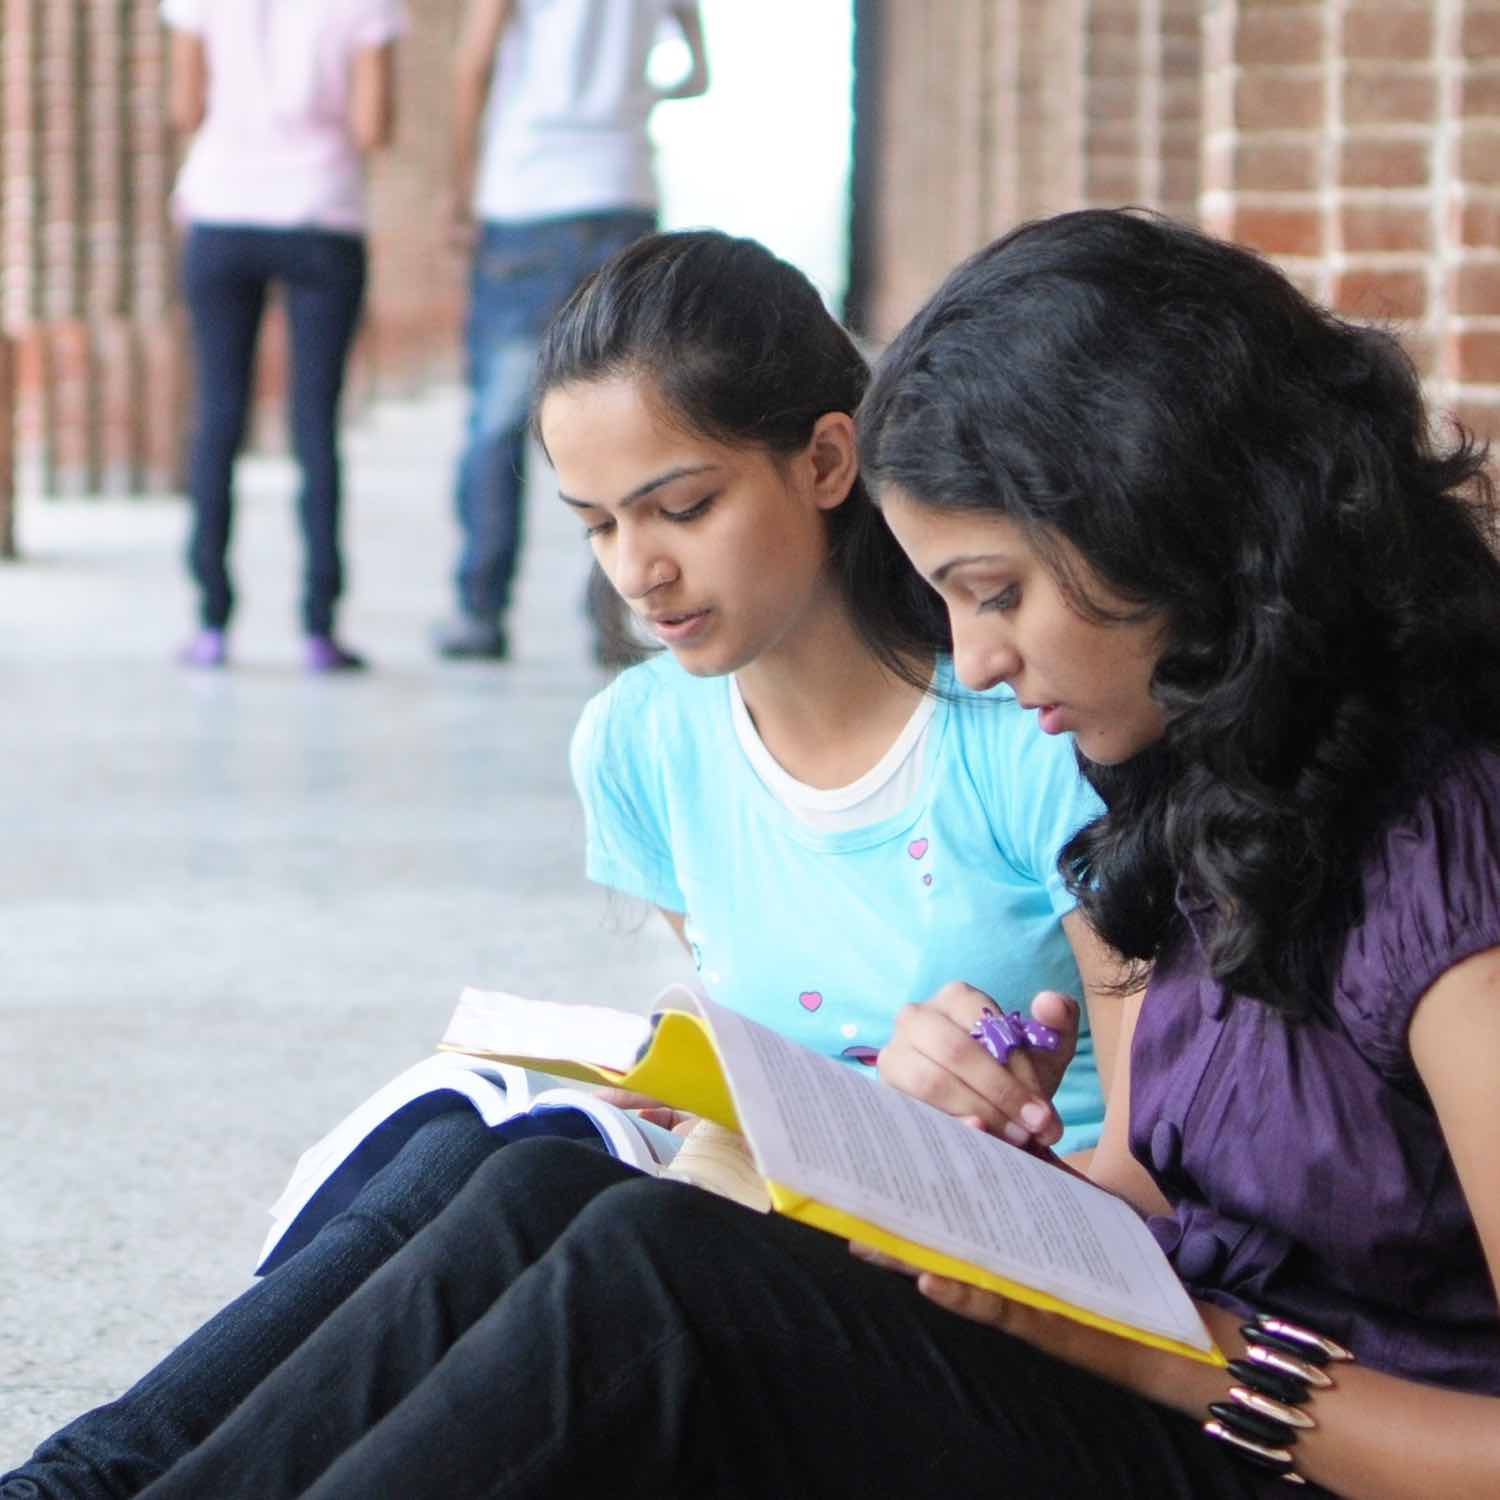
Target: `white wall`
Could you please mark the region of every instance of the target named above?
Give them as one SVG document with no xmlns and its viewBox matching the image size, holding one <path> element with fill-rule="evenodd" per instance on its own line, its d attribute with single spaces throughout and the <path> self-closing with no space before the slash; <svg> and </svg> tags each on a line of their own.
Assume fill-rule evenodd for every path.
<svg viewBox="0 0 1500 1500">
<path fill-rule="evenodd" d="M 757 238 L 808 273 L 835 310 L 844 292 L 847 270 L 847 231 L 852 115 L 852 4 L 842 0 L 701 0 L 712 81 L 709 93 L 700 99 L 665 103 L 656 109 L 651 126 L 658 145 L 664 228 L 711 226 Z M 685 49 L 664 41 L 652 66 L 658 79 L 680 75 L 685 66 Z"/>
</svg>

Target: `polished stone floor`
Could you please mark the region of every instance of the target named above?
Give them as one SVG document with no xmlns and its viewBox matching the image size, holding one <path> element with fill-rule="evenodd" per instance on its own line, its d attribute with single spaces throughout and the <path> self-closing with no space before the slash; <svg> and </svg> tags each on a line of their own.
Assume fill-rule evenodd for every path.
<svg viewBox="0 0 1500 1500">
<path fill-rule="evenodd" d="M 273 1200 L 300 1149 L 393 1073 L 427 1052 L 465 982 L 637 1007 L 685 966 L 668 933 L 650 914 L 586 884 L 565 748 L 578 707 L 599 685 L 578 608 L 586 557 L 573 523 L 537 483 L 510 664 L 439 664 L 424 633 L 444 605 L 453 538 L 446 487 L 460 410 L 454 392 L 377 408 L 348 434 L 348 636 L 375 664 L 365 676 L 314 680 L 300 671 L 295 616 L 297 558 L 290 465 L 271 458 L 243 462 L 235 553 L 242 600 L 229 672 L 190 675 L 170 662 L 192 607 L 178 561 L 184 510 L 173 502 L 27 504 L 19 517 L 24 563 L 0 566 L 0 1064 L 0 1471 L 63 1418 L 116 1392 L 245 1282 Z"/>
</svg>

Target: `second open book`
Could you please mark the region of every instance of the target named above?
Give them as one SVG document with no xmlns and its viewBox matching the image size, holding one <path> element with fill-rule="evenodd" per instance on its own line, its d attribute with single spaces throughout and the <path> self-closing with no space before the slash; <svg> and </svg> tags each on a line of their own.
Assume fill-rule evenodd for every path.
<svg viewBox="0 0 1500 1500">
<path fill-rule="evenodd" d="M 1084 1180 L 1004 1143 L 680 986 L 673 986 L 650 1018 L 615 1010 L 532 1001 L 501 993 L 466 990 L 441 1042 L 443 1048 L 563 1076 L 638 1091 L 742 1134 L 775 1210 L 802 1223 L 877 1247 L 912 1264 L 1209 1364 L 1224 1362 L 1177 1276 L 1142 1220 L 1126 1203 Z"/>
</svg>

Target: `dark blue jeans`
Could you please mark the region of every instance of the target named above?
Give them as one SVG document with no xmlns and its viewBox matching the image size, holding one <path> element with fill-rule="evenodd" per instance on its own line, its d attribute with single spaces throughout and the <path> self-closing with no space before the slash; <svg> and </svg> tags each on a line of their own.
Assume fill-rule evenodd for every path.
<svg viewBox="0 0 1500 1500">
<path fill-rule="evenodd" d="M 631 1169 L 568 1141 L 534 1139 L 489 1157 L 450 1205 L 377 1271 L 196 1450 L 143 1493 L 142 1500 L 502 1500 L 548 1500 L 597 1493 L 618 1497 L 895 1497 L 1004 1495 L 1017 1500 L 1100 1494 L 1127 1500 L 1271 1497 L 1285 1487 L 1239 1465 L 1195 1423 L 927 1302 L 906 1279 L 854 1260 L 840 1239 Z"/>
<path fill-rule="evenodd" d="M 138 1493 L 209 1437 L 239 1404 L 399 1247 L 440 1212 L 493 1152 L 512 1138 L 505 1126 L 491 1132 L 465 1103 L 423 1125 L 396 1157 L 372 1179 L 350 1209 L 329 1222 L 305 1248 L 218 1313 L 117 1400 L 82 1415 L 43 1442 L 27 1464 L 0 1479 L 0 1500 L 123 1500 Z M 598 1142 L 585 1116 L 557 1110 L 544 1117 L 547 1131 Z"/>
<path fill-rule="evenodd" d="M 302 478 L 300 515 L 305 547 L 303 625 L 308 634 L 329 635 L 343 579 L 338 539 L 341 485 L 336 422 L 347 362 L 362 305 L 366 278 L 366 249 L 360 236 L 308 228 L 291 230 L 195 224 L 188 233 L 183 260 L 183 287 L 191 321 L 196 370 L 196 424 L 189 463 L 189 488 L 194 510 L 187 560 L 201 594 L 200 615 L 203 625 L 222 629 L 231 617 L 234 597 L 226 563 L 232 528 L 232 472 L 244 435 L 251 393 L 255 349 L 269 289 L 274 282 L 283 286 L 290 333 L 289 423 Z"/>
<path fill-rule="evenodd" d="M 462 539 L 455 581 L 460 611 L 495 623 L 508 607 L 521 544 L 526 444 L 534 368 L 541 332 L 575 287 L 621 248 L 654 229 L 654 215 L 640 210 L 619 210 L 575 217 L 484 223 L 472 267 L 465 341 L 470 403 L 465 441 L 457 473 L 456 508 Z"/>
</svg>

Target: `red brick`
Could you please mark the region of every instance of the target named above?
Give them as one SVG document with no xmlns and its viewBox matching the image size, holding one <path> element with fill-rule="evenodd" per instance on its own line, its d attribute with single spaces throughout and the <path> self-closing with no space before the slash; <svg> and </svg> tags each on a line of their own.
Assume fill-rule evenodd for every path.
<svg viewBox="0 0 1500 1500">
<path fill-rule="evenodd" d="M 1124 159 L 1115 158 L 1092 161 L 1086 164 L 1086 195 L 1090 205 L 1102 207 L 1117 207 L 1140 203 L 1144 197 L 1138 159 L 1133 157 Z"/>
<path fill-rule="evenodd" d="M 1346 57 L 1352 60 L 1420 61 L 1432 56 L 1434 38 L 1432 7 L 1428 4 L 1393 7 L 1380 4 L 1376 5 L 1353 5 L 1343 14 L 1342 49 Z"/>
<path fill-rule="evenodd" d="M 1203 91 L 1198 78 L 1194 76 L 1189 78 L 1168 78 L 1161 83 L 1159 94 L 1159 114 L 1162 121 L 1174 123 L 1189 123 L 1197 130 L 1201 128 Z"/>
<path fill-rule="evenodd" d="M 1103 40 L 1121 41 L 1138 38 L 1140 30 L 1140 6 L 1132 0 L 1122 3 L 1118 0 L 1102 0 L 1089 9 L 1086 30 L 1090 47 Z"/>
<path fill-rule="evenodd" d="M 1139 36 L 1133 33 L 1127 36 L 1090 36 L 1087 51 L 1089 71 L 1092 77 L 1134 77 L 1140 72 L 1142 58 L 1142 49 Z"/>
<path fill-rule="evenodd" d="M 1453 313 L 1463 316 L 1487 316 L 1500 315 L 1500 260 L 1484 260 L 1461 263 L 1450 271 L 1448 294 L 1450 309 Z"/>
<path fill-rule="evenodd" d="M 1244 10 L 1240 16 L 1233 40 L 1235 62 L 1246 66 L 1267 65 L 1312 64 L 1322 60 L 1325 42 L 1325 21 L 1318 8 L 1303 7 L 1296 10 Z"/>
<path fill-rule="evenodd" d="M 1479 438 L 1493 442 L 1500 442 L 1500 397 L 1483 397 L 1466 392 L 1455 402 L 1447 413 Z"/>
<path fill-rule="evenodd" d="M 1140 106 L 1140 80 L 1138 74 L 1128 79 L 1106 78 L 1090 78 L 1086 93 L 1088 118 L 1092 120 L 1125 119 L 1134 118 Z"/>
<path fill-rule="evenodd" d="M 1425 187 L 1432 178 L 1432 141 L 1426 138 L 1393 138 L 1385 136 L 1352 137 L 1344 140 L 1338 160 L 1338 179 L 1344 186 L 1402 188 Z"/>
<path fill-rule="evenodd" d="M 1091 158 L 1103 156 L 1134 156 L 1141 148 L 1141 135 L 1137 124 L 1134 120 L 1105 122 L 1091 121 L 1086 125 L 1084 135 L 1084 147 L 1086 155 Z"/>
<path fill-rule="evenodd" d="M 1447 367 L 1452 378 L 1467 383 L 1500 384 L 1500 330 L 1461 330 L 1450 334 L 1447 341 Z"/>
<path fill-rule="evenodd" d="M 1450 231 L 1463 247 L 1493 248 L 1500 245 L 1500 196 L 1489 194 L 1456 201 L 1449 207 Z"/>
<path fill-rule="evenodd" d="M 1348 269 L 1335 274 L 1329 301 L 1332 307 L 1343 314 L 1369 319 L 1391 319 L 1418 320 L 1426 315 L 1429 303 L 1428 273 L 1420 270 Z"/>
<path fill-rule="evenodd" d="M 1195 217 L 1196 203 L 1201 186 L 1198 156 L 1194 154 L 1188 157 L 1164 159 L 1161 165 L 1160 196 L 1163 210 L 1177 217 Z"/>
<path fill-rule="evenodd" d="M 1500 72 L 1469 73 L 1461 79 L 1459 112 L 1466 120 L 1474 120 L 1480 117 L 1500 117 Z"/>
<path fill-rule="evenodd" d="M 1322 147 L 1316 140 L 1296 141 L 1259 140 L 1254 138 L 1237 138 L 1211 146 L 1205 156 L 1205 187 L 1209 189 L 1236 189 L 1242 191 L 1314 191 L 1320 184 Z"/>
<path fill-rule="evenodd" d="M 1351 68 L 1344 80 L 1342 95 L 1342 111 L 1345 122 L 1352 125 L 1427 123 L 1433 120 L 1436 106 L 1436 79 L 1430 71 L 1400 72 L 1385 69 Z"/>
<path fill-rule="evenodd" d="M 1321 128 L 1326 112 L 1324 79 L 1321 73 L 1311 74 L 1256 70 L 1243 73 L 1234 84 L 1233 121 L 1242 130 L 1271 129 L 1284 130 Z"/>
<path fill-rule="evenodd" d="M 1316 257 L 1324 250 L 1324 234 L 1321 213 L 1317 207 L 1277 207 L 1231 203 L 1212 215 L 1212 232 L 1239 243 L 1251 246 L 1273 256 Z"/>
<path fill-rule="evenodd" d="M 14 559 L 17 555 L 15 492 L 15 455 L 13 361 L 13 344 L 9 338 L 0 334 L 0 558 Z"/>
<path fill-rule="evenodd" d="M 1466 8 L 1461 27 L 1460 48 L 1465 59 L 1475 62 L 1490 62 L 1500 57 L 1500 9 L 1479 9 L 1472 5 Z"/>
<path fill-rule="evenodd" d="M 1459 180 L 1486 185 L 1500 185 L 1500 132 L 1468 128 L 1460 131 L 1455 142 L 1454 170 Z"/>
<path fill-rule="evenodd" d="M 1341 239 L 1344 250 L 1351 252 L 1427 252 L 1431 245 L 1431 226 L 1429 212 L 1425 205 L 1409 206 L 1387 203 L 1345 203 L 1339 213 Z"/>
<path fill-rule="evenodd" d="M 1428 332 L 1421 329 L 1402 328 L 1400 332 L 1400 342 L 1422 380 L 1433 380 L 1441 375 L 1441 346 L 1439 341 Z"/>
</svg>

